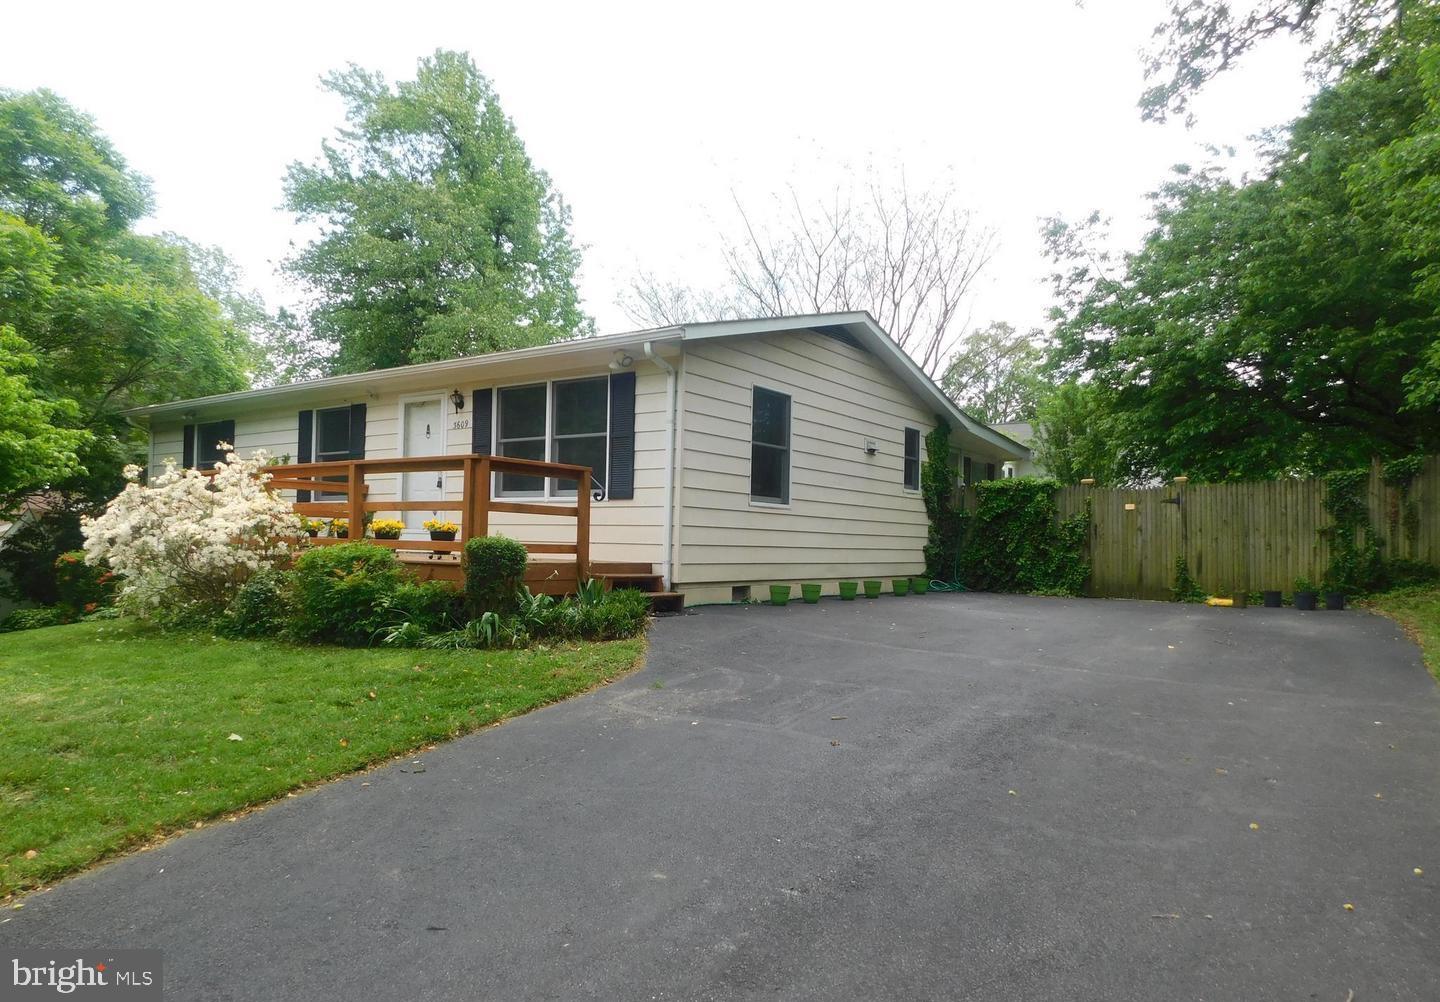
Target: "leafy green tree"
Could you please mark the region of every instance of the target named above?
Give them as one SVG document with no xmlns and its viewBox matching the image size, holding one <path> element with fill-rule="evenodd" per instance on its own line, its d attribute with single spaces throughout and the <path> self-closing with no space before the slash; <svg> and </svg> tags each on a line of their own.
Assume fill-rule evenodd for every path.
<svg viewBox="0 0 1440 1002">
<path fill-rule="evenodd" d="M 960 344 L 941 377 L 941 386 L 950 397 L 971 415 L 988 424 L 1032 420 L 1047 384 L 1041 374 L 1046 355 L 1039 341 L 1039 332 L 1023 334 L 1007 323 L 997 322 L 969 334 Z"/>
<path fill-rule="evenodd" d="M 1074 484 L 1085 478 L 1093 478 L 1101 486 L 1123 486 L 1144 478 L 1126 465 L 1120 450 L 1121 436 L 1115 427 L 1116 421 L 1103 387 L 1094 383 L 1069 382 L 1056 387 L 1044 397 L 1037 408 L 1035 437 L 1031 444 L 1035 461 L 1047 474 L 1065 484 Z"/>
<path fill-rule="evenodd" d="M 1189 101 L 1208 81 L 1233 66 L 1244 54 L 1273 36 L 1290 35 L 1313 47 L 1310 62 L 1313 75 L 1322 79 L 1373 56 L 1385 31 L 1403 32 L 1408 11 L 1422 11 L 1430 0 L 1253 0 L 1249 4 L 1221 0 L 1170 0 L 1168 20 L 1154 30 L 1159 43 L 1147 58 L 1146 73 L 1155 83 L 1145 91 L 1140 101 L 1143 119 L 1162 121 L 1175 114 L 1188 114 Z"/>
<path fill-rule="evenodd" d="M 440 51 L 420 61 L 416 79 L 391 86 L 381 75 L 354 66 L 326 77 L 323 85 L 345 101 L 347 123 L 314 164 L 292 163 L 285 184 L 286 204 L 302 222 L 319 226 L 320 234 L 287 263 L 289 271 L 312 289 L 317 302 L 309 317 L 314 335 L 335 345 L 332 371 L 353 372 L 539 344 L 588 332 L 592 325 L 580 309 L 574 278 L 581 258 L 569 235 L 570 212 L 545 173 L 534 166 L 489 82 L 464 53 Z"/>
<path fill-rule="evenodd" d="M 1434 58 L 1414 15 L 1403 36 L 1386 34 L 1383 51 L 1320 92 L 1304 116 L 1269 143 L 1266 173 L 1246 182 L 1233 182 L 1217 169 L 1183 170 L 1154 196 L 1156 228 L 1115 273 L 1074 265 L 1074 245 L 1063 271 L 1056 368 L 1073 377 L 1084 373 L 1102 389 L 1126 467 L 1141 477 L 1183 474 L 1207 480 L 1265 477 L 1361 465 L 1372 455 L 1391 456 L 1440 448 L 1440 411 L 1426 404 L 1429 380 L 1419 360 L 1433 357 L 1440 321 L 1430 279 L 1440 232 L 1430 169 L 1393 170 L 1398 161 L 1422 163 L 1433 129 L 1425 68 Z M 1404 208 L 1396 202 L 1419 197 L 1426 204 Z M 1431 12 L 1428 39 L 1440 38 Z"/>
<path fill-rule="evenodd" d="M 48 401 L 37 395 L 28 379 L 38 363 L 29 344 L 17 335 L 12 327 L 0 325 L 0 498 L 22 496 L 79 473 L 80 463 L 76 451 L 89 437 L 84 430 L 56 426 L 56 420 L 74 419 L 72 401 Z"/>
<path fill-rule="evenodd" d="M 23 596 L 44 600 L 55 554 L 76 545 L 79 515 L 96 509 L 119 488 L 122 465 L 142 458 L 144 437 L 120 416 L 125 407 L 246 387 L 256 357 L 244 334 L 227 323 L 219 305 L 201 290 L 187 249 L 131 229 L 150 209 L 150 182 L 130 168 L 92 120 L 50 91 L 0 91 L 0 321 L 14 354 L 5 372 L 20 417 L 9 419 L 34 442 L 52 446 L 48 461 L 26 460 L 30 473 L 0 492 L 0 510 L 12 509 L 27 493 L 44 488 L 44 517 L 26 525 L 26 540 L 7 539 L 0 561 Z"/>
</svg>

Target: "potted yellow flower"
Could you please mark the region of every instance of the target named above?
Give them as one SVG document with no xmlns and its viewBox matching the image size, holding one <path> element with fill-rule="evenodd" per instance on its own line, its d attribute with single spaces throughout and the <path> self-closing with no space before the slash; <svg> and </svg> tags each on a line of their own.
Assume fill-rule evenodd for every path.
<svg viewBox="0 0 1440 1002">
<path fill-rule="evenodd" d="M 325 523 L 321 519 L 301 518 L 301 525 L 302 531 L 312 538 L 318 536 L 319 532 L 325 527 Z"/>
<path fill-rule="evenodd" d="M 432 518 L 425 521 L 422 526 L 429 532 L 431 541 L 454 541 L 458 531 L 458 525 L 452 521 Z"/>
<path fill-rule="evenodd" d="M 403 521 L 392 519 L 376 519 L 371 524 L 371 529 L 375 539 L 390 540 L 399 540 L 405 527 Z"/>
</svg>

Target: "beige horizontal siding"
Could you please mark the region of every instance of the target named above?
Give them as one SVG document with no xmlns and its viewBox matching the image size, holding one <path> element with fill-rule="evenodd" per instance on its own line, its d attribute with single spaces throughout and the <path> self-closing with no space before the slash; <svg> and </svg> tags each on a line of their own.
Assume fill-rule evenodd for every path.
<svg viewBox="0 0 1440 1002">
<path fill-rule="evenodd" d="M 754 589 L 768 582 L 833 581 L 920 573 L 928 524 L 920 494 L 903 486 L 903 429 L 917 428 L 924 436 L 934 425 L 934 415 L 874 356 L 818 334 L 793 332 L 687 345 L 683 369 L 679 534 L 676 582 L 703 597 L 720 597 L 721 585 L 749 585 Z M 751 392 L 756 385 L 791 395 L 791 499 L 787 507 L 750 501 Z M 871 457 L 864 452 L 865 439 L 875 439 L 879 452 Z"/>
</svg>

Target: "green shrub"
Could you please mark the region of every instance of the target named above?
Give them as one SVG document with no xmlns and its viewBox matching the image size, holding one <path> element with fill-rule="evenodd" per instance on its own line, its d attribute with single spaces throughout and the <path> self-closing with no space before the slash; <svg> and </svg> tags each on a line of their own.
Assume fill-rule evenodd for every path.
<svg viewBox="0 0 1440 1002">
<path fill-rule="evenodd" d="M 297 560 L 293 573 L 293 603 L 291 611 L 291 631 L 298 637 L 310 640 L 364 645 L 375 641 L 385 628 L 398 625 L 394 604 L 396 593 L 411 580 L 409 574 L 400 564 L 392 550 L 361 541 L 310 549 Z"/>
<path fill-rule="evenodd" d="M 389 600 L 389 608 L 393 617 L 426 634 L 449 630 L 463 623 L 463 597 L 459 589 L 443 581 L 407 582 L 397 587 Z"/>
<path fill-rule="evenodd" d="M 13 632 L 65 624 L 74 621 L 74 611 L 65 605 L 16 609 L 0 620 L 0 633 Z"/>
<path fill-rule="evenodd" d="M 1404 558 L 1387 561 L 1385 565 L 1385 585 L 1387 590 L 1430 584 L 1440 581 L 1440 568 L 1424 562 Z"/>
<path fill-rule="evenodd" d="M 225 635 L 244 638 L 274 638 L 286 632 L 290 622 L 291 585 L 292 573 L 266 568 L 256 573 L 241 587 L 221 618 L 217 628 Z"/>
<path fill-rule="evenodd" d="M 604 593 L 597 601 L 574 600 L 575 614 L 575 634 L 578 638 L 593 641 L 622 639 L 640 635 L 644 630 L 650 613 L 650 599 L 643 593 L 633 589 L 616 589 Z"/>
<path fill-rule="evenodd" d="M 114 573 L 105 565 L 93 566 L 86 563 L 84 551 L 75 550 L 61 554 L 55 561 L 56 588 L 60 603 L 78 612 L 89 613 L 113 603 L 118 582 Z"/>
<path fill-rule="evenodd" d="M 477 618 L 487 612 L 494 612 L 503 617 L 515 613 L 528 561 L 528 554 L 523 544 L 502 536 L 472 538 L 465 543 L 463 554 L 466 599 L 472 616 Z"/>
</svg>

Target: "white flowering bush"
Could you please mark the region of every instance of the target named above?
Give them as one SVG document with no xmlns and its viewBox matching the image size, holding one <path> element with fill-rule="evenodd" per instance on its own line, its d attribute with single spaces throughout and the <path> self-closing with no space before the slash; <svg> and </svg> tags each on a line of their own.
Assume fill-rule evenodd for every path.
<svg viewBox="0 0 1440 1002">
<path fill-rule="evenodd" d="M 126 606 L 144 616 L 198 606 L 219 613 L 249 578 L 262 569 L 288 563 L 295 547 L 287 538 L 302 535 L 301 520 L 292 512 L 290 504 L 267 488 L 266 456 L 261 450 L 247 460 L 228 450 L 225 461 L 217 464 L 213 476 L 178 467 L 171 459 L 149 485 L 140 483 L 140 467 L 126 466 L 127 485 L 98 518 L 83 520 L 87 564 L 105 563 L 121 577 L 120 597 Z"/>
</svg>

